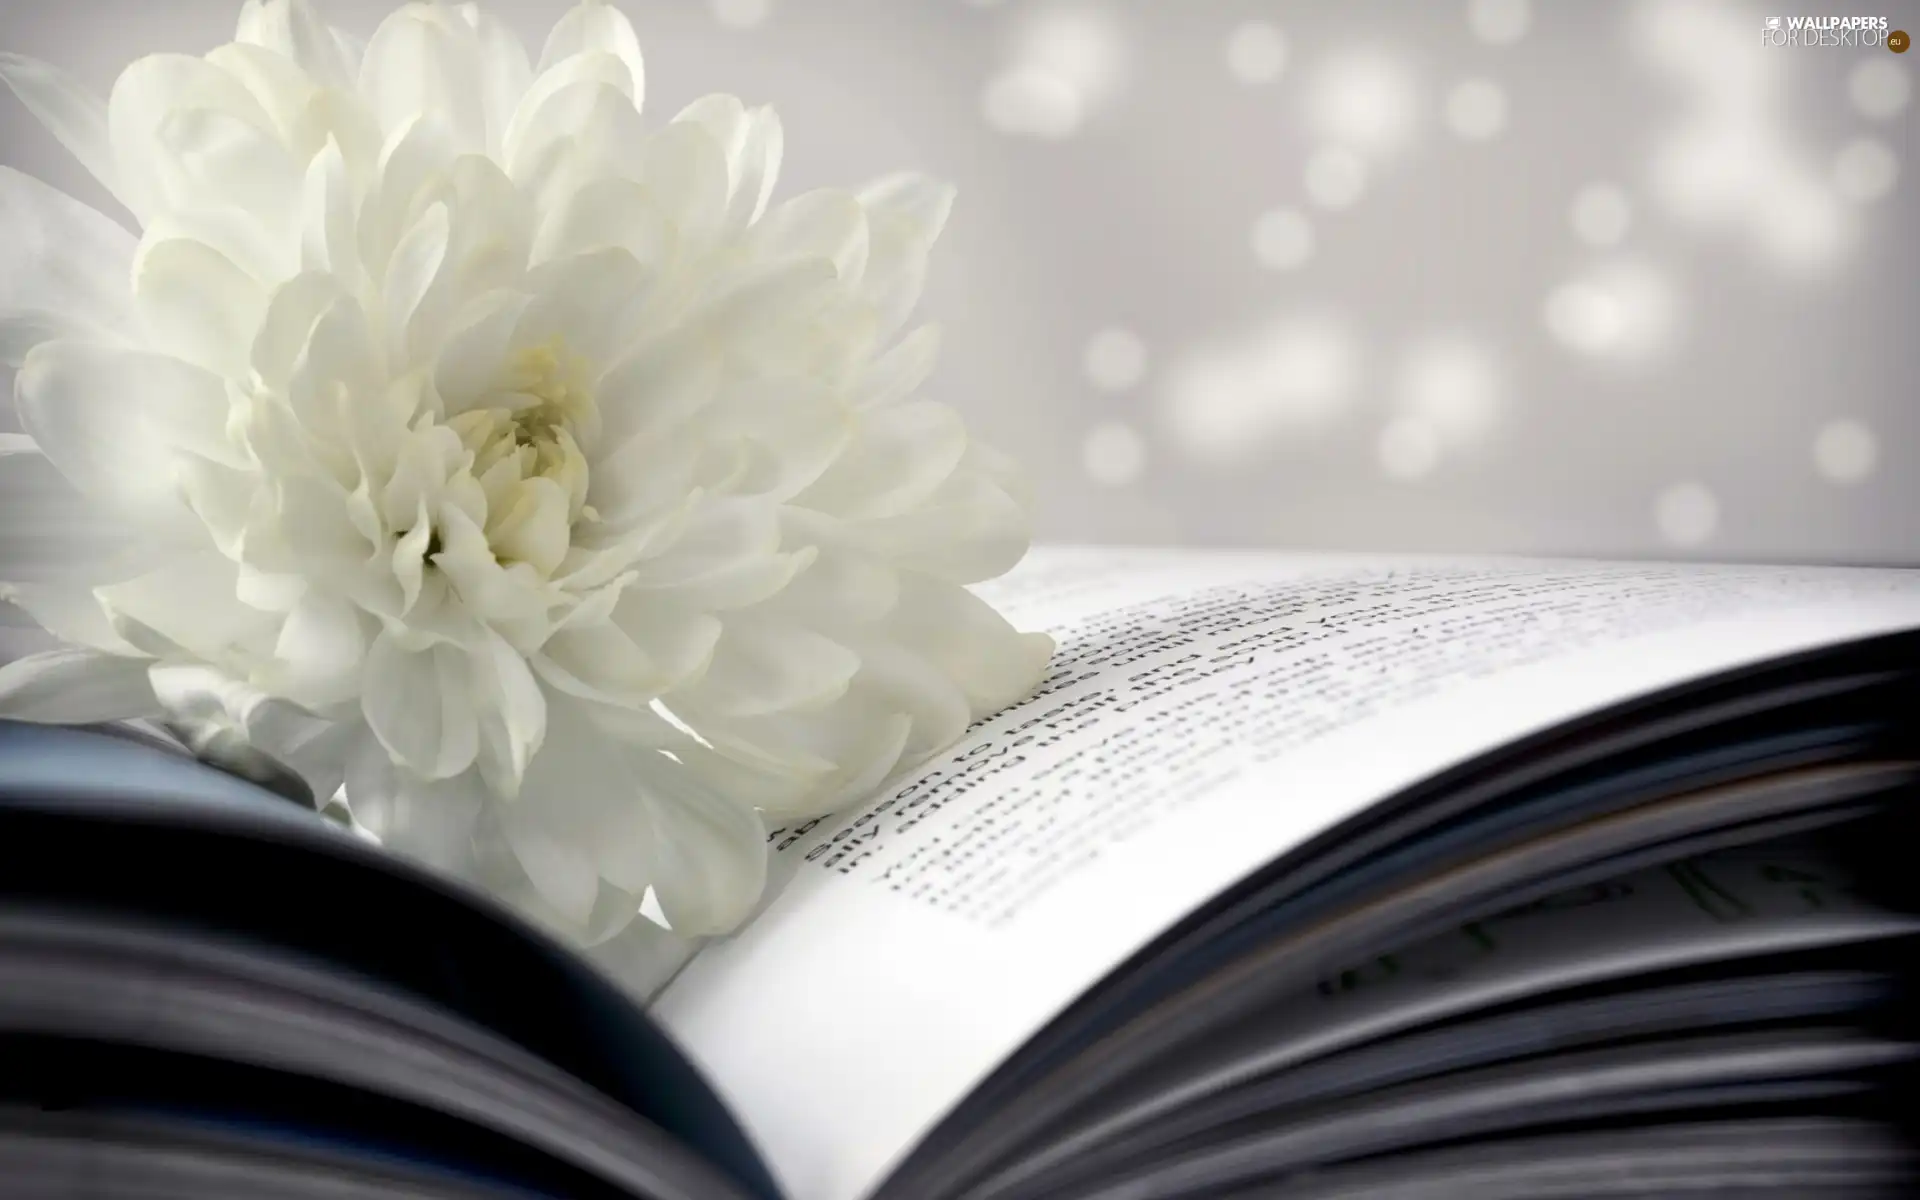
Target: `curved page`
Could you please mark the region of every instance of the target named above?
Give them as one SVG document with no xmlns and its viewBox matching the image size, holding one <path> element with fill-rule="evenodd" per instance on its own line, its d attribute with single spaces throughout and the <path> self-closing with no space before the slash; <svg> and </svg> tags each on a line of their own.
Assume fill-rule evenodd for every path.
<svg viewBox="0 0 1920 1200">
<path fill-rule="evenodd" d="M 1326 1171 L 1315 1178 L 1260 1191 L 1264 1200 L 1610 1200 L 1641 1200 L 1648 1195 L 1711 1196 L 1734 1194 L 1748 1200 L 1796 1200 L 1815 1196 L 1831 1200 L 1892 1200 L 1911 1182 L 1915 1155 L 1894 1130 L 1865 1121 L 1813 1117 L 1716 1122 L 1476 1143 L 1458 1149 L 1395 1157 L 1377 1164 Z"/>
<path fill-rule="evenodd" d="M 1579 1121 L 1660 1114 L 1712 1115 L 1721 1109 L 1843 1095 L 1861 1086 L 1855 1080 L 1920 1058 L 1920 1047 L 1843 1030 L 1808 1029 L 1691 1038 L 1546 1058 L 1433 1081 L 1309 1110 L 1231 1136 L 1217 1135 L 1197 1148 L 1148 1167 L 1131 1169 L 1105 1182 L 1052 1188 L 1051 1200 L 1173 1200 L 1281 1178 L 1294 1172 L 1468 1138 Z"/>
<path fill-rule="evenodd" d="M 286 959 L 269 947 L 223 939 L 189 928 L 115 921 L 74 912 L 34 914 L 0 913 L 0 1035 L 81 1040 L 190 1055 L 305 1077 L 436 1112 L 469 1124 L 476 1139 L 508 1138 L 634 1195 L 667 1200 L 736 1200 L 747 1195 L 688 1149 L 620 1105 L 509 1042 L 363 979 Z"/>
<path fill-rule="evenodd" d="M 189 925 L 231 938 L 281 947 L 321 966 L 367 977 L 488 1030 L 618 1101 L 729 1174 L 750 1194 L 771 1198 L 777 1189 L 730 1113 L 668 1037 L 617 988 L 577 957 L 485 897 L 393 856 L 271 793 L 175 754 L 96 731 L 0 723 L 0 907 L 119 914 Z"/>
<path fill-rule="evenodd" d="M 1140 1135 L 1163 1141 L 1201 1116 L 1183 1113 L 1204 1098 L 1285 1072 L 1280 1092 L 1312 1086 L 1298 1067 L 1359 1045 L 1480 1011 L 1595 985 L 1712 963 L 1796 953 L 1920 933 L 1920 918 L 1884 912 L 1853 894 L 1843 871 L 1798 848 L 1762 847 L 1705 856 L 1568 891 L 1337 971 L 1243 1025 L 1223 1030 L 1155 1069 L 1120 1085 L 996 1182 L 1000 1188 L 1105 1143 L 1123 1143 L 1127 1153 Z M 1583 1003 L 1597 1021 L 1627 1020 L 1629 1013 L 1661 997 L 1628 995 Z M 1731 1012 L 1730 999 L 1748 994 L 1752 985 L 1730 980 L 1682 991 L 1713 996 Z M 1556 1028 L 1552 1009 L 1503 1018 L 1505 1024 L 1546 1034 Z M 1797 995 L 1790 989 L 1771 997 L 1751 997 L 1755 1011 L 1772 1012 Z M 1382 1070 L 1418 1061 L 1394 1058 L 1390 1042 Z M 1473 1037 L 1476 1026 L 1455 1027 L 1452 1036 Z M 1238 1118 L 1215 1113 L 1212 1124 Z M 1353 1065 L 1352 1080 L 1367 1077 Z"/>
<path fill-rule="evenodd" d="M 1109 970 L 1212 897 L 1292 848 L 1413 784 L 1519 738 L 1674 685 L 1780 656 L 1920 627 L 1920 577 L 1901 571 L 1527 562 L 1068 552 L 1037 556 L 989 591 L 1016 622 L 1059 633 L 1063 647 L 1040 694 L 980 725 L 950 753 L 838 819 L 780 834 L 775 845 L 799 862 L 785 892 L 736 939 L 704 950 L 660 997 L 655 1011 L 718 1083 L 797 1200 L 840 1200 L 870 1192 L 924 1133 L 996 1066 Z"/>
</svg>

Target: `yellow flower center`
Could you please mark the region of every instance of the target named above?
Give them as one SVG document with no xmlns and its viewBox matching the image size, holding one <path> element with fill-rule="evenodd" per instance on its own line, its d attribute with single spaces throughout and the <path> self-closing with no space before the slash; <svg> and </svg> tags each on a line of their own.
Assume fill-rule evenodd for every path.
<svg viewBox="0 0 1920 1200">
<path fill-rule="evenodd" d="M 484 531 L 496 559 L 503 565 L 525 562 L 550 578 L 569 548 L 575 524 L 598 517 L 587 504 L 588 464 L 577 439 L 597 431 L 598 419 L 584 363 L 568 354 L 558 338 L 549 344 L 524 350 L 515 356 L 497 394 L 503 403 L 460 413 L 447 422 L 473 456 L 471 471 L 488 501 Z"/>
<path fill-rule="evenodd" d="M 513 413 L 524 441 L 530 444 L 552 437 L 554 431 L 564 429 L 578 434 L 598 425 L 598 414 L 592 398 L 587 363 L 567 352 L 564 342 L 558 336 L 546 344 L 521 350 L 512 360 L 503 391 L 524 402 Z"/>
</svg>

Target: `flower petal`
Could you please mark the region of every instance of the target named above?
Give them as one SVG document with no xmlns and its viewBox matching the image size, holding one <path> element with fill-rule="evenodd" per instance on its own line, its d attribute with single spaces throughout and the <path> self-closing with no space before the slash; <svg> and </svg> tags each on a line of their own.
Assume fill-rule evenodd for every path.
<svg viewBox="0 0 1920 1200">
<path fill-rule="evenodd" d="M 585 53 L 602 53 L 614 55 L 627 69 L 631 83 L 629 94 L 636 109 L 641 107 L 644 95 L 645 73 L 640 43 L 631 23 L 621 10 L 600 0 L 587 0 L 566 12 L 555 25 L 546 41 L 536 70 L 542 74 L 570 57 Z"/>
<path fill-rule="evenodd" d="M 13 584 L 101 583 L 138 574 L 160 549 L 77 491 L 27 436 L 0 433 L 0 581 Z"/>
<path fill-rule="evenodd" d="M 650 822 L 629 757 L 615 738 L 600 730 L 587 706 L 561 695 L 549 696 L 550 718 L 547 740 L 529 764 L 520 799 L 502 809 L 501 819 L 511 850 L 543 898 L 576 924 L 585 924 L 594 906 L 603 874 L 616 885 L 638 890 L 648 883 L 661 847 Z"/>
<path fill-rule="evenodd" d="M 808 789 L 764 806 L 769 814 L 782 818 L 802 818 L 840 809 L 867 796 L 897 769 L 918 764 L 953 742 L 973 719 L 967 700 L 954 683 L 924 659 L 882 640 L 872 639 L 856 644 L 862 667 L 842 700 L 819 712 L 795 712 L 767 718 L 740 720 L 714 732 L 719 746 L 725 752 L 729 735 L 782 753 L 815 757 L 834 763 L 832 771 L 817 778 Z"/>
<path fill-rule="evenodd" d="M 330 735 L 334 723 L 267 694 L 249 681 L 203 664 L 162 662 L 150 665 L 149 679 L 168 728 L 202 760 L 277 790 L 290 770 L 308 787 L 310 797 L 324 801 L 332 796 L 344 771 L 344 743 Z"/>
<path fill-rule="evenodd" d="M 185 517 L 168 457 L 176 450 L 191 450 L 218 461 L 231 461 L 235 453 L 224 432 L 229 404 L 220 379 L 179 360 L 152 353 L 63 341 L 44 343 L 29 353 L 15 381 L 21 422 L 50 460 L 80 493 L 149 528 Z"/>
<path fill-rule="evenodd" d="M 832 295 L 837 285 L 832 264 L 822 259 L 797 259 L 780 262 L 756 262 L 718 285 L 713 299 L 686 317 L 687 326 L 680 336 L 712 339 L 736 356 L 752 358 L 762 342 L 777 346 L 784 336 L 810 329 L 820 305 Z"/>
<path fill-rule="evenodd" d="M 287 614 L 281 626 L 267 677 L 261 681 L 262 686 L 310 709 L 325 709 L 354 697 L 359 687 L 362 661 L 370 641 L 366 618 L 358 608 L 342 598 L 311 588 Z"/>
<path fill-rule="evenodd" d="M 263 285 L 297 274 L 301 263 L 291 239 L 278 226 L 277 216 L 266 223 L 246 212 L 231 208 L 220 210 L 172 211 L 156 214 L 148 220 L 141 239 L 145 247 L 171 240 L 183 240 L 201 243 L 227 258 L 247 277 Z M 136 251 L 136 268 L 140 256 Z"/>
<path fill-rule="evenodd" d="M 612 457 L 634 440 L 659 441 L 704 408 L 712 400 L 719 385 L 723 365 L 703 339 L 688 331 L 681 331 L 642 346 L 602 376 L 594 387 L 603 418 L 595 457 Z M 605 482 L 623 489 L 640 481 L 615 478 Z"/>
<path fill-rule="evenodd" d="M 260 544 L 248 545 L 248 533 L 257 527 L 262 489 L 258 477 L 252 473 L 231 468 L 190 453 L 182 453 L 173 463 L 182 496 L 189 508 L 204 526 L 204 536 L 225 556 L 236 559 L 248 556 L 256 567 L 264 565 Z"/>
<path fill-rule="evenodd" d="M 273 50 L 289 59 L 322 86 L 342 89 L 352 84 L 356 71 L 336 38 L 315 12 L 309 0 L 247 0 L 240 16 L 234 41 Z"/>
<path fill-rule="evenodd" d="M 779 548 L 781 534 L 777 506 L 757 500 L 711 501 L 698 507 L 676 538 L 656 555 L 634 566 L 630 588 L 635 595 L 657 602 L 673 603 L 695 611 L 723 611 L 756 603 L 776 593 L 813 558 L 811 551 L 784 555 Z"/>
<path fill-rule="evenodd" d="M 951 186 L 916 174 L 898 174 L 881 180 L 859 193 L 868 214 L 870 248 L 867 266 L 858 290 L 879 315 L 879 335 L 886 338 L 899 328 L 918 302 L 926 274 L 928 253 L 950 216 L 955 193 Z"/>
<path fill-rule="evenodd" d="M 772 382 L 741 382 L 728 387 L 719 401 L 712 405 L 699 427 L 713 443 L 731 441 L 743 455 L 744 465 L 728 490 L 745 495 L 757 495 L 785 502 L 814 483 L 842 453 L 854 434 L 855 419 L 835 392 L 812 383 Z"/>
<path fill-rule="evenodd" d="M 83 584 L 59 583 L 55 584 L 9 584 L 0 590 L 0 597 L 45 632 L 61 642 L 118 655 L 136 655 L 140 652 L 116 632 L 92 588 Z"/>
<path fill-rule="evenodd" d="M 698 678 L 707 670 L 722 630 L 721 621 L 709 613 L 677 607 L 626 591 L 611 611 L 611 620 L 654 667 L 662 692 Z"/>
<path fill-rule="evenodd" d="M 409 347 L 408 328 L 446 260 L 450 228 L 446 204 L 436 203 L 429 208 L 401 239 L 388 265 L 385 284 L 388 347 L 404 353 Z"/>
<path fill-rule="evenodd" d="M 525 773 L 545 741 L 548 725 L 548 712 L 545 697 L 527 661 L 502 637 L 488 630 L 483 653 L 474 660 L 475 677 L 488 702 L 481 709 L 482 752 L 479 760 L 482 772 L 497 792 L 515 797 L 523 785 Z"/>
<path fill-rule="evenodd" d="M 697 941 L 680 937 L 648 918 L 631 922 L 611 938 L 592 947 L 589 953 L 592 960 L 640 1005 L 650 1004 L 702 947 Z"/>
<path fill-rule="evenodd" d="M 929 401 L 914 401 L 866 411 L 850 446 L 816 482 L 796 496 L 794 504 L 852 520 L 890 516 L 913 509 L 927 500 L 953 473 L 967 452 L 968 440 L 962 420 L 952 408 Z"/>
<path fill-rule="evenodd" d="M 169 558 L 163 565 L 140 576 L 96 589 L 96 594 L 120 636 L 143 652 L 156 657 L 179 657 L 181 653 L 217 666 L 262 659 L 271 649 L 278 619 L 239 601 L 239 568 L 216 553 L 206 551 Z"/>
<path fill-rule="evenodd" d="M 263 460 L 289 463 L 304 460 L 318 444 L 347 442 L 370 478 L 377 478 L 389 468 L 415 410 L 413 394 L 403 388 L 387 388 L 382 349 L 357 300 L 342 294 L 329 305 L 312 326 L 301 356 L 296 358 L 284 392 L 290 409 L 302 428 L 287 431 L 302 440 L 287 447 L 253 446 L 255 455 Z"/>
<path fill-rule="evenodd" d="M 754 253 L 770 258 L 823 258 L 833 263 L 841 280 L 857 280 L 864 270 L 868 252 L 867 213 L 857 198 L 848 192 L 832 189 L 821 189 L 793 198 L 772 209 L 754 226 L 748 242 Z"/>
<path fill-rule="evenodd" d="M 955 198 L 955 190 L 951 185 L 917 173 L 904 172 L 884 177 L 862 189 L 858 196 L 871 220 L 898 234 L 903 245 L 924 250 L 936 241 L 949 219 Z"/>
<path fill-rule="evenodd" d="M 486 107 L 488 134 L 488 153 L 497 160 L 503 160 L 506 129 L 531 82 L 533 74 L 526 48 L 503 21 L 469 3 L 460 10 L 473 26 L 480 66 L 482 90 Z"/>
<path fill-rule="evenodd" d="M 434 385 L 450 417 L 493 399 L 505 370 L 505 353 L 531 299 L 525 295 L 503 291 L 491 294 L 463 315 L 467 322 L 449 336 L 436 364 Z"/>
<path fill-rule="evenodd" d="M 143 222 L 155 209 L 170 202 L 170 190 L 179 180 L 167 178 L 160 131 L 170 120 L 189 110 L 229 114 L 265 132 L 273 128 L 271 119 L 248 90 L 230 74 L 200 58 L 179 54 L 154 54 L 132 63 L 117 79 L 107 102 L 108 131 L 114 154 L 121 198 Z"/>
<path fill-rule="evenodd" d="M 488 539 L 501 563 L 525 563 L 533 566 L 543 578 L 549 578 L 565 559 L 570 537 L 569 496 L 560 484 L 544 475 L 523 480 L 514 487 L 504 512 L 490 514 Z"/>
<path fill-rule="evenodd" d="M 942 341 L 941 331 L 938 325 L 924 325 L 905 336 L 882 356 L 870 365 L 856 395 L 855 407 L 863 409 L 885 407 L 905 400 L 927 381 L 934 369 Z"/>
<path fill-rule="evenodd" d="M 12 53 L 0 53 L 0 78 L 53 135 L 98 181 L 119 198 L 119 173 L 109 138 L 106 102 L 75 79 L 50 64 Z"/>
<path fill-rule="evenodd" d="M 526 272 L 532 241 L 532 214 L 525 198 L 492 160 L 467 154 L 454 161 L 448 175 L 445 201 L 448 223 L 447 243 L 441 265 L 407 322 L 407 347 L 414 361 L 435 361 L 446 340 L 472 312 L 475 298 L 522 286 Z"/>
<path fill-rule="evenodd" d="M 405 649 L 389 632 L 377 636 L 367 655 L 361 700 L 367 724 L 395 761 L 429 780 L 444 780 L 460 774 L 472 765 L 478 751 L 479 721 L 470 691 L 472 680 L 464 652 L 443 643 L 418 652 Z"/>
<path fill-rule="evenodd" d="M 728 197 L 722 229 L 729 235 L 738 234 L 764 213 L 778 176 L 783 153 L 783 131 L 776 114 L 768 107 L 746 109 L 737 98 L 726 95 L 711 95 L 692 103 L 675 117 L 673 122 L 692 124 L 705 130 L 722 152 L 727 165 Z"/>
<path fill-rule="evenodd" d="M 153 161 L 169 210 L 238 210 L 289 228 L 297 214 L 305 164 L 296 161 L 269 120 L 264 124 L 224 108 L 192 107 L 170 111 L 154 129 L 153 140 L 158 152 Z"/>
<path fill-rule="evenodd" d="M 699 682 L 685 692 L 688 702 L 705 712 L 724 717 L 762 716 L 786 711 L 821 709 L 843 695 L 861 664 L 859 656 L 845 647 L 800 625 L 784 625 L 745 615 L 728 616 L 710 665 Z"/>
<path fill-rule="evenodd" d="M 706 130 L 695 122 L 676 122 L 652 135 L 644 144 L 640 180 L 646 186 L 656 206 L 667 215 L 683 240 L 696 244 L 716 234 L 727 206 L 730 186 L 728 160 L 722 148 Z"/>
<path fill-rule="evenodd" d="M 986 601 L 963 586 L 916 572 L 901 573 L 901 601 L 887 619 L 886 628 L 893 638 L 930 662 L 961 687 L 977 715 L 986 715 L 1020 700 L 1041 675 L 1054 650 L 1052 639 L 1044 634 L 1022 634 Z"/>
<path fill-rule="evenodd" d="M 889 642 L 874 640 L 858 644 L 863 666 L 843 709 L 814 716 L 823 739 L 846 739 L 881 713 L 901 713 L 911 718 L 911 732 L 901 748 L 902 759 L 914 760 L 949 746 L 976 717 L 960 684 L 932 661 L 909 648 Z M 848 752 L 841 748 L 836 755 L 844 762 Z"/>
<path fill-rule="evenodd" d="M 635 181 L 614 176 L 591 181 L 568 196 L 563 204 L 548 214 L 539 231 L 533 247 L 533 262 L 540 263 L 608 248 L 622 248 L 641 264 L 656 267 L 664 262 L 671 248 L 674 232 L 666 217 L 654 204 L 646 187 Z"/>
<path fill-rule="evenodd" d="M 549 903 L 562 920 L 575 927 L 591 924 L 593 909 L 601 891 L 601 877 L 586 847 L 556 837 L 513 808 L 509 813 L 507 838 L 520 865 L 543 901 Z"/>
<path fill-rule="evenodd" d="M 0 718 L 48 724 L 84 724 L 114 721 L 155 714 L 159 708 L 148 680 L 146 659 L 98 652 L 90 649 L 60 648 L 0 665 Z"/>
<path fill-rule="evenodd" d="M 646 708 L 668 683 L 663 672 L 622 629 L 611 623 L 604 622 L 561 629 L 547 640 L 533 666 L 549 685 L 574 697 L 620 707 Z"/>
<path fill-rule="evenodd" d="M 168 236 L 163 225 L 158 239 L 144 243 L 134 265 L 133 294 L 152 345 L 180 359 L 221 376 L 238 380 L 246 378 L 248 353 L 267 308 L 265 288 L 227 256 L 200 241 Z"/>
<path fill-rule="evenodd" d="M 292 151 L 301 160 L 317 149 L 317 142 L 308 142 L 318 131 L 303 123 L 317 88 L 315 82 L 290 59 L 279 52 L 237 40 L 207 52 L 206 60 L 226 71 L 247 88 L 274 123 L 270 132 L 278 135 L 275 140 Z"/>
<path fill-rule="evenodd" d="M 361 267 L 353 190 L 343 149 L 337 140 L 331 138 L 308 165 L 303 190 L 301 261 L 304 268 L 329 272 L 350 287 L 358 283 Z"/>
<path fill-rule="evenodd" d="M 300 712 L 291 705 L 276 704 L 266 707 L 249 728 L 249 734 L 264 753 L 305 779 L 312 794 L 324 803 L 336 798 L 342 787 L 351 751 L 360 741 L 373 741 L 362 722 L 350 720 L 322 720 Z M 289 714 L 293 719 L 281 719 Z"/>
<path fill-rule="evenodd" d="M 645 756 L 661 763 L 661 770 L 643 772 L 640 781 L 658 841 L 651 883 L 661 910 L 671 928 L 683 937 L 731 932 L 754 908 L 764 888 L 767 868 L 766 826 L 752 809 L 707 787 L 655 752 Z"/>
<path fill-rule="evenodd" d="M 611 361 L 631 333 L 628 318 L 645 297 L 654 274 L 623 249 L 604 249 L 545 264 L 528 276 L 527 288 L 536 296 L 523 313 L 513 336 L 514 347 L 544 346 L 558 340 L 571 353 L 591 363 Z"/>
<path fill-rule="evenodd" d="M 811 565 L 766 605 L 767 610 L 783 619 L 801 622 L 830 636 L 850 633 L 885 617 L 899 604 L 901 587 L 898 573 L 889 563 L 840 543 L 816 520 L 808 520 L 803 510 L 787 509 L 781 514 L 786 544 L 817 544 L 817 554 Z"/>
<path fill-rule="evenodd" d="M 671 748 L 687 769 L 714 791 L 764 813 L 779 814 L 814 808 L 814 799 L 841 774 L 838 765 L 815 756 L 773 757 L 761 744 L 731 737 L 723 722 L 715 721 L 707 726 L 714 737 L 704 744 L 689 737 Z M 892 751 L 897 758 L 900 742 L 904 741 L 909 723 L 903 716 L 894 722 L 898 735 Z"/>
<path fill-rule="evenodd" d="M 358 250 L 363 266 L 376 280 L 387 272 L 389 259 L 403 234 L 417 221 L 429 201 L 436 198 L 435 185 L 443 181 L 457 154 L 451 134 L 430 114 L 416 114 L 402 128 L 390 133 L 377 162 L 378 187 L 371 189 L 361 203 L 358 224 Z"/>
<path fill-rule="evenodd" d="M 588 925 L 601 889 L 599 869 L 588 851 L 591 843 L 564 840 L 539 824 L 520 806 L 514 806 L 504 814 L 509 846 L 542 900 L 553 907 L 562 919 L 575 927 Z"/>
<path fill-rule="evenodd" d="M 515 182 L 531 190 L 538 182 L 538 170 L 558 143 L 571 139 L 579 144 L 577 152 L 591 163 L 631 165 L 642 146 L 640 118 L 632 99 L 631 80 L 627 67 L 611 54 L 592 52 L 569 57 L 536 76 L 517 106 L 503 139 L 502 162 Z"/>
<path fill-rule="evenodd" d="M 134 324 L 127 284 L 137 244 L 132 234 L 102 215 L 32 177 L 0 165 L 0 362 L 17 368 L 33 345 L 55 338 L 76 337 L 118 341 Z"/>
<path fill-rule="evenodd" d="M 347 754 L 344 786 L 353 818 L 376 836 L 385 846 L 442 869 L 456 872 L 466 864 L 473 831 L 488 801 L 482 781 L 471 772 L 446 780 L 425 780 L 393 763 L 381 743 L 368 733 Z"/>
<path fill-rule="evenodd" d="M 313 270 L 294 276 L 274 290 L 268 300 L 251 346 L 249 366 L 267 388 L 277 391 L 287 386 L 318 322 L 343 295 L 338 279 L 326 270 Z"/>
<path fill-rule="evenodd" d="M 963 469 L 957 472 L 918 508 L 891 516 L 850 522 L 845 527 L 854 542 L 870 552 L 891 558 L 897 563 L 955 583 L 974 583 L 997 577 L 1012 568 L 1026 554 L 1032 538 L 1027 508 L 982 473 Z"/>
<path fill-rule="evenodd" d="M 360 89 L 379 116 L 382 128 L 390 133 L 418 114 L 427 114 L 445 126 L 460 152 L 482 153 L 487 149 L 486 105 L 481 66 L 471 28 L 455 28 L 461 18 L 435 5 L 411 4 L 394 11 L 379 26 L 370 40 L 360 68 Z"/>
</svg>

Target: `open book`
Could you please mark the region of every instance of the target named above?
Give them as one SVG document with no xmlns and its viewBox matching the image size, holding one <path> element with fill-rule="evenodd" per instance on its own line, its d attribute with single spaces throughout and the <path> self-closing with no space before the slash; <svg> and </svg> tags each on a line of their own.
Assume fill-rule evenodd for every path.
<svg viewBox="0 0 1920 1200">
<path fill-rule="evenodd" d="M 0 1170 L 13 1195 L 436 1197 L 880 1198 L 1634 1196 L 1738 1187 L 1742 1196 L 1908 1195 L 1920 1173 L 1894 1126 L 1920 1046 L 1906 1019 L 1920 919 L 1902 874 L 1920 771 L 1920 573 L 1882 570 L 1053 550 L 982 590 L 1022 627 L 1054 631 L 1062 648 L 1038 694 L 974 727 L 956 747 L 836 817 L 772 834 L 780 892 L 738 936 L 706 946 L 643 1008 L 596 970 L 487 903 L 263 790 L 137 740 L 91 731 L 0 726 Z"/>
</svg>

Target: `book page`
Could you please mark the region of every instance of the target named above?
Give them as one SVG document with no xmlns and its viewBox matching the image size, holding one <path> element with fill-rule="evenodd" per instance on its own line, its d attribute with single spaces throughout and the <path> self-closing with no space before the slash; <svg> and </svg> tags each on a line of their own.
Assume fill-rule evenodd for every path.
<svg viewBox="0 0 1920 1200">
<path fill-rule="evenodd" d="M 1920 626 L 1920 575 L 1902 571 L 1065 549 L 1036 552 L 1008 578 L 979 589 L 1021 627 L 1055 632 L 1062 646 L 1035 696 L 977 726 L 949 752 L 837 817 L 785 832 L 775 843 L 792 880 L 750 927 L 702 952 L 658 999 L 655 1011 L 730 1100 L 797 1200 L 846 1200 L 869 1192 L 910 1145 L 1001 1061 L 1108 970 L 1217 893 L 1329 826 L 1440 770 L 1601 707 L 1720 670 L 1826 644 Z"/>
<path fill-rule="evenodd" d="M 1241 1027 L 1222 1031 L 1154 1071 L 1128 1081 L 1074 1122 L 1072 1136 L 1052 1138 L 1042 1157 L 1022 1164 L 1022 1176 L 1048 1161 L 1063 1161 L 1093 1143 L 1117 1139 L 1129 1150 L 1145 1132 L 1166 1139 L 1166 1124 L 1188 1105 L 1255 1079 L 1434 1022 L 1583 986 L 1711 962 L 1765 956 L 1920 932 L 1920 917 L 1886 911 L 1856 893 L 1848 872 L 1802 846 L 1772 844 L 1722 851 L 1563 891 L 1341 969 Z"/>
</svg>

